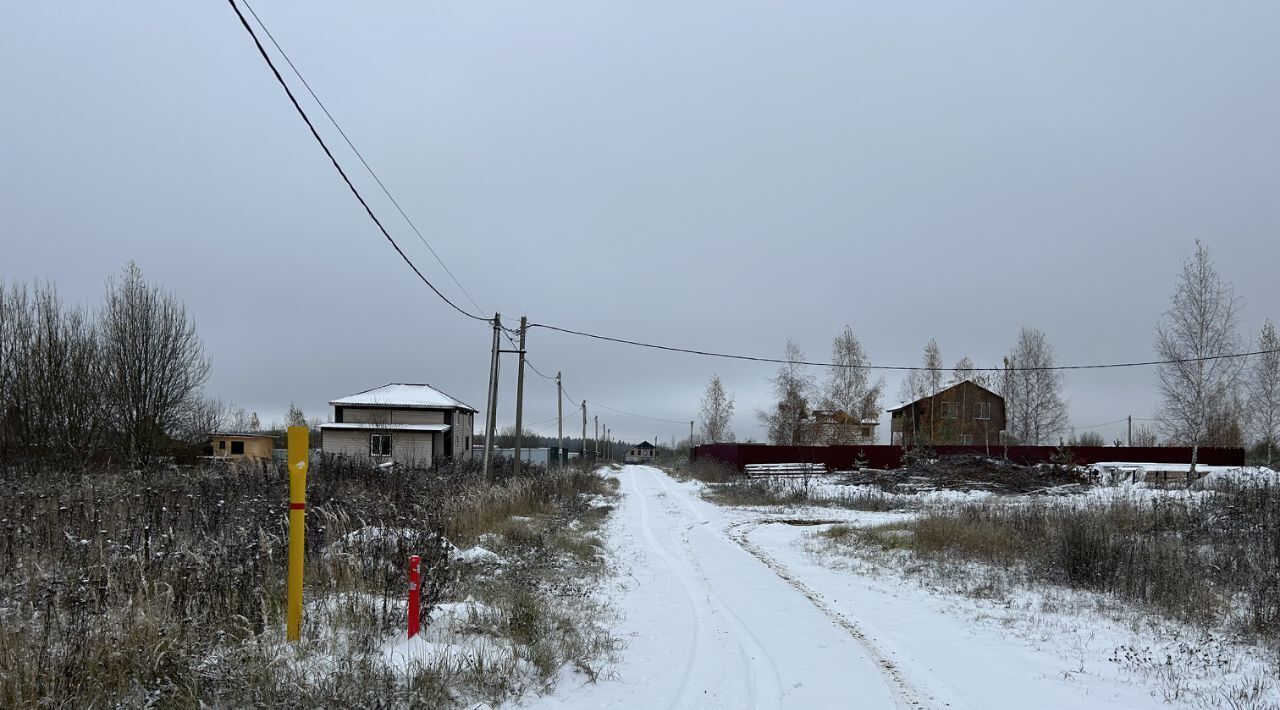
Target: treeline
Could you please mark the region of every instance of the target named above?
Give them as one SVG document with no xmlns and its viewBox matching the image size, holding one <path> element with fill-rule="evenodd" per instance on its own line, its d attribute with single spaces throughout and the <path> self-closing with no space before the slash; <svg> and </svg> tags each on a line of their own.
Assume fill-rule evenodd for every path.
<svg viewBox="0 0 1280 710">
<path fill-rule="evenodd" d="M 1192 447 L 1194 464 L 1200 447 L 1248 447 L 1250 461 L 1275 466 L 1280 459 L 1280 342 L 1271 319 L 1266 320 L 1256 340 L 1239 336 L 1238 325 L 1243 303 L 1212 265 L 1207 249 L 1197 240 L 1194 253 L 1186 259 L 1168 309 L 1158 320 L 1154 346 L 1160 403 L 1151 419 L 1156 426 L 1141 424 L 1132 431 L 1132 446 L 1174 445 Z M 1005 399 L 1006 442 L 1027 445 L 1122 445 L 1131 435 L 1107 441 L 1098 431 L 1075 431 L 1069 418 L 1065 378 L 1047 334 L 1033 327 L 1022 327 L 1013 347 L 996 368 L 978 369 L 967 355 L 948 368 L 935 339 L 926 343 L 921 364 L 902 379 L 898 399 L 908 403 L 933 394 L 968 379 Z M 883 410 L 884 379 L 872 379 L 869 357 L 849 325 L 832 342 L 830 363 L 819 380 L 798 343 L 786 340 L 782 365 L 771 379 L 773 402 L 756 413 L 770 444 L 860 444 L 862 423 L 878 421 Z M 711 377 L 699 410 L 701 442 L 728 442 L 736 440 L 730 424 L 736 404 L 717 374 Z M 816 426 L 819 411 L 836 426 Z"/>
<path fill-rule="evenodd" d="M 220 416 L 221 405 L 203 396 L 211 365 L 183 303 L 160 287 L 146 283 L 138 267 L 130 262 L 118 277 L 109 278 L 103 300 L 95 310 L 64 303 L 52 283 L 0 285 L 0 464 L 36 461 L 73 466 L 92 461 L 112 460 L 140 467 L 204 442 L 212 419 Z"/>
</svg>

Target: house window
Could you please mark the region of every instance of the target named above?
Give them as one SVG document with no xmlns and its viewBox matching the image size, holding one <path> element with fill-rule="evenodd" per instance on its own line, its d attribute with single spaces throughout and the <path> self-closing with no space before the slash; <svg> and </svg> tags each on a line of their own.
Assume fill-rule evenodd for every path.
<svg viewBox="0 0 1280 710">
<path fill-rule="evenodd" d="M 231 441 L 231 455 L 244 455 L 244 441 Z"/>
<path fill-rule="evenodd" d="M 991 417 L 991 402 L 978 402 L 974 404 L 974 419 L 981 420 L 989 420 Z"/>
<path fill-rule="evenodd" d="M 862 437 L 867 438 L 871 436 L 871 427 L 862 427 Z"/>
<path fill-rule="evenodd" d="M 392 438 L 390 434 L 370 434 L 370 456 L 390 456 L 392 452 Z"/>
<path fill-rule="evenodd" d="M 218 448 L 222 450 L 226 450 L 226 443 L 228 443 L 224 440 L 219 440 L 218 444 Z"/>
<path fill-rule="evenodd" d="M 958 410 L 956 403 L 943 401 L 941 404 L 941 408 L 942 418 L 947 419 L 953 419 L 957 418 Z"/>
<path fill-rule="evenodd" d="M 969 434 L 965 434 L 960 436 L 960 443 L 963 445 L 972 445 L 975 443 L 973 435 Z"/>
</svg>

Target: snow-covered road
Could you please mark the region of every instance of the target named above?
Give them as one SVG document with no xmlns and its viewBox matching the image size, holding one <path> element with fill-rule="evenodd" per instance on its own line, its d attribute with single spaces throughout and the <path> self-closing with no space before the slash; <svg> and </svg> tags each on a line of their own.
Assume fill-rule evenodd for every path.
<svg viewBox="0 0 1280 710">
<path fill-rule="evenodd" d="M 591 685 L 567 674 L 554 694 L 527 703 L 533 708 L 871 708 L 1157 707 L 1148 693 L 1112 679 L 1064 674 L 1060 655 L 973 625 L 949 612 L 942 603 L 922 591 L 828 568 L 799 549 L 800 536 L 814 528 L 758 524 L 760 515 L 704 502 L 693 485 L 676 482 L 657 469 L 629 465 L 620 472 L 623 498 L 612 523 L 610 544 L 627 574 L 618 602 L 625 615 L 615 630 L 625 644 L 614 677 Z"/>
</svg>

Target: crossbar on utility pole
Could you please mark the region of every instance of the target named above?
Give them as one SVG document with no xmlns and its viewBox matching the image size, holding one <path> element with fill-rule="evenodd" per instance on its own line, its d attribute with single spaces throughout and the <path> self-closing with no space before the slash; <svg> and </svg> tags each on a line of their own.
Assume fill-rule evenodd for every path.
<svg viewBox="0 0 1280 710">
<path fill-rule="evenodd" d="M 482 468 L 487 479 L 491 471 L 492 455 L 496 423 L 496 407 L 499 373 L 499 341 L 501 329 L 500 313 L 496 313 L 493 322 L 493 337 L 489 386 L 487 397 L 487 405 L 485 429 L 485 443 Z"/>
<path fill-rule="evenodd" d="M 513 475 L 520 476 L 522 465 L 521 455 L 523 395 L 524 383 L 526 334 L 527 330 L 527 317 L 522 316 L 520 322 L 519 347 L 519 367 L 518 371 L 515 434 Z"/>
</svg>

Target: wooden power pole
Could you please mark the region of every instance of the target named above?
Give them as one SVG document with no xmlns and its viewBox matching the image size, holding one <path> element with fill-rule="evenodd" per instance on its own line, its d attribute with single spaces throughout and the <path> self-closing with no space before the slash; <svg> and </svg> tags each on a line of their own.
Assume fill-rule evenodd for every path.
<svg viewBox="0 0 1280 710">
<path fill-rule="evenodd" d="M 564 452 L 563 429 L 563 398 L 561 376 L 561 372 L 558 371 L 556 376 L 557 394 L 557 410 L 558 432 L 557 459 L 557 468 L 562 468 L 566 458 Z"/>
<path fill-rule="evenodd" d="M 594 425 L 593 448 L 593 464 L 599 461 L 599 454 L 600 450 L 599 443 L 599 422 L 598 415 L 593 415 Z"/>
<path fill-rule="evenodd" d="M 499 341 L 501 329 L 500 313 L 496 313 L 493 322 L 493 339 L 489 388 L 487 395 L 485 434 L 485 443 L 482 468 L 487 479 L 491 471 L 492 455 L 495 435 L 496 419 L 496 409 L 499 373 Z"/>
<path fill-rule="evenodd" d="M 519 362 L 517 386 L 516 412 L 514 450 L 514 461 L 513 474 L 518 477 L 521 473 L 522 463 L 522 421 L 525 357 L 525 351 L 527 324 L 527 317 L 522 316 L 520 322 L 519 344 L 518 353 Z"/>
<path fill-rule="evenodd" d="M 581 405 L 582 421 L 582 433 L 580 447 L 580 464 L 585 472 L 587 465 L 586 450 L 587 415 L 586 400 L 583 400 Z"/>
</svg>

